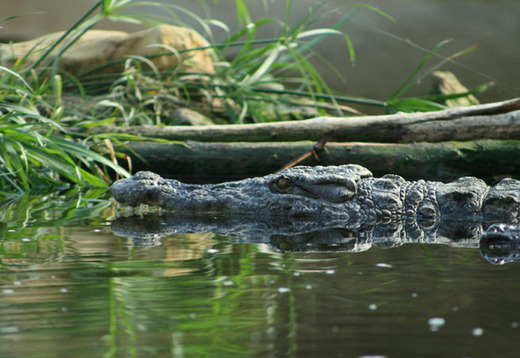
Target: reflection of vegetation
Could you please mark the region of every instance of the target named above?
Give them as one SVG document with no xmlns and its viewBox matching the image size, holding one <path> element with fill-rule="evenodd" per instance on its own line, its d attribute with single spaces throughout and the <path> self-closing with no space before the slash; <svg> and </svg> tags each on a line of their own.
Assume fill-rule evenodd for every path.
<svg viewBox="0 0 520 358">
<path fill-rule="evenodd" d="M 195 235 L 163 239 L 163 246 L 152 248 L 159 257 L 143 256 L 149 248 L 114 247 L 118 242 L 114 236 L 106 249 L 108 256 L 100 256 L 108 236 L 102 236 L 83 252 L 78 248 L 87 237 L 71 237 L 65 230 L 66 226 L 87 224 L 97 226 L 105 221 L 111 209 L 111 201 L 92 198 L 75 190 L 60 195 L 56 194 L 44 198 L 26 195 L 3 205 L 1 209 L 3 226 L 0 249 L 2 289 L 9 288 L 13 281 L 20 280 L 19 287 L 15 286 L 9 304 L 13 307 L 35 302 L 24 310 L 24 323 L 16 323 L 21 335 L 27 330 L 41 334 L 49 345 L 55 344 L 60 336 L 70 336 L 72 341 L 88 339 L 97 342 L 101 346 L 91 349 L 114 357 L 123 354 L 131 356 L 175 351 L 190 356 L 244 356 L 251 348 L 241 343 L 249 341 L 249 334 L 257 327 L 263 335 L 265 305 L 259 303 L 270 293 L 263 289 L 270 276 L 267 269 L 263 278 L 257 274 L 258 266 L 253 263 L 260 255 L 258 245 L 236 246 L 239 252 L 231 252 L 235 246 L 226 241 L 214 242 L 211 236 Z M 39 321 L 38 310 L 42 307 L 50 307 L 44 322 Z M 16 310 L 0 327 L 9 324 L 14 325 L 19 316 Z M 219 254 L 210 254 L 201 242 L 207 239 L 216 250 Z M 49 295 L 47 287 L 58 296 Z M 92 262 L 91 251 L 97 255 Z M 189 255 L 179 256 L 184 251 Z M 52 351 L 61 349 L 56 346 Z M 116 258 L 124 252 L 122 258 Z"/>
<path fill-rule="evenodd" d="M 223 356 L 227 357 L 244 356 L 260 348 L 251 342 L 251 333 L 255 331 L 259 339 L 264 339 L 266 324 L 265 318 L 270 300 L 271 290 L 265 290 L 266 283 L 272 279 L 270 273 L 264 276 L 253 273 L 254 261 L 259 259 L 258 246 L 254 245 L 241 246 L 238 256 L 226 254 L 217 255 L 192 262 L 200 268 L 196 275 L 174 277 L 142 276 L 121 277 L 110 279 L 111 315 L 111 354 L 126 352 L 155 352 L 176 351 L 179 355 L 203 357 Z M 159 343 L 153 340 L 162 332 L 170 332 L 170 338 L 165 337 Z M 169 263 L 157 263 L 149 262 L 148 267 L 153 266 L 156 271 Z M 230 244 L 218 244 L 219 250 L 227 251 Z M 116 264 L 110 268 L 122 273 Z M 125 266 L 129 272 L 133 271 L 132 265 Z"/>
<path fill-rule="evenodd" d="M 462 309 L 449 319 L 451 324 L 460 316 L 477 318 L 483 307 L 492 303 L 487 295 L 473 306 L 470 301 L 494 290 L 481 282 L 488 282 L 496 270 L 487 271 L 479 266 L 478 253 L 435 245 L 428 253 L 413 244 L 390 250 L 372 250 L 362 253 L 283 253 L 270 251 L 265 245 L 240 244 L 223 237 L 211 236 L 205 246 L 199 246 L 206 237 L 177 235 L 163 238 L 162 246 L 130 249 L 111 235 L 98 236 L 84 252 L 76 248 L 86 239 L 83 231 L 73 237 L 63 227 L 51 228 L 48 223 L 59 216 L 51 205 L 47 213 L 31 199 L 33 209 L 9 205 L 4 221 L 14 233 L 8 233 L 2 244 L 16 243 L 37 234 L 36 227 L 55 232 L 56 236 L 34 237 L 40 244 L 47 240 L 50 246 L 19 246 L 19 257 L 26 261 L 22 271 L 4 265 L 0 274 L 2 290 L 14 290 L 12 294 L 2 296 L 0 329 L 17 326 L 17 338 L 24 339 L 28 336 L 35 342 L 34 348 L 21 345 L 1 345 L 1 356 L 37 356 L 20 354 L 21 349 L 43 349 L 51 356 L 145 356 L 226 357 L 287 355 L 297 356 L 310 352 L 318 352 L 325 356 L 335 356 L 339 351 L 358 353 L 374 342 L 387 339 L 389 332 L 405 330 L 408 335 L 425 328 L 428 318 L 441 314 L 450 314 L 454 305 Z M 72 204 L 61 198 L 68 210 L 59 211 L 70 219 L 59 224 L 78 223 L 73 207 L 84 205 L 88 222 L 97 225 L 108 209 L 103 201 L 84 204 L 71 193 Z M 514 284 L 509 291 L 506 286 L 495 302 L 516 304 L 516 300 L 504 301 L 503 292 L 517 298 Z M 58 263 L 40 260 L 44 253 L 60 255 Z M 462 280 L 464 288 L 460 290 L 462 274 L 475 276 L 473 280 Z M 381 262 L 396 263 L 392 268 L 376 266 Z M 184 249 L 192 249 L 192 255 L 177 256 Z M 2 252 L 2 258 L 9 258 L 10 253 Z M 460 326 L 452 330 L 460 336 Z M 410 297 L 415 291 L 419 298 Z M 104 249 L 108 255 L 100 255 Z M 368 307 L 373 304 L 377 310 Z"/>
<path fill-rule="evenodd" d="M 6 229 L 17 230 L 24 228 L 68 225 L 66 226 L 75 225 L 93 219 L 97 219 L 104 222 L 109 214 L 108 209 L 113 205 L 113 201 L 100 197 L 106 190 L 101 190 L 81 191 L 77 187 L 60 193 L 57 192 L 46 195 L 42 195 L 26 194 L 12 198 L 0 204 L 0 220 L 5 223 Z"/>
<path fill-rule="evenodd" d="M 112 202 L 108 200 L 99 199 L 100 191 L 81 192 L 76 188 L 60 194 L 56 193 L 42 196 L 38 196 L 26 194 L 3 202 L 0 206 L 0 259 L 5 269 L 18 266 L 28 257 L 39 258 L 44 262 L 52 261 L 57 263 L 63 259 L 65 246 L 64 239 L 63 226 L 79 225 L 86 222 L 97 223 L 106 221 Z"/>
</svg>

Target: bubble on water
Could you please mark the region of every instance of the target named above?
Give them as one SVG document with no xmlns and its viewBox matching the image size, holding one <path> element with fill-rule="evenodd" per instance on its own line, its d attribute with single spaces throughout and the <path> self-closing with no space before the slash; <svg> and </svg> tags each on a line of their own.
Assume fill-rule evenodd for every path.
<svg viewBox="0 0 520 358">
<path fill-rule="evenodd" d="M 226 286 L 233 286 L 233 282 L 228 280 L 227 280 L 223 282 L 223 285 Z"/>
<path fill-rule="evenodd" d="M 0 327 L 0 333 L 4 334 L 9 333 L 18 333 L 19 331 L 18 327 L 14 326 L 8 326 L 6 327 Z"/>
<path fill-rule="evenodd" d="M 428 320 L 428 324 L 430 325 L 430 331 L 438 331 L 440 327 L 442 327 L 445 323 L 445 319 L 441 317 L 433 317 Z"/>
<path fill-rule="evenodd" d="M 335 270 L 331 269 L 330 269 L 326 271 L 326 274 L 333 275 L 331 274 L 335 274 Z"/>
<path fill-rule="evenodd" d="M 294 272 L 294 274 L 292 275 L 296 276 L 300 276 L 300 272 Z"/>
<path fill-rule="evenodd" d="M 211 254 L 214 254 L 219 252 L 219 251 L 218 249 L 210 248 L 212 249 L 208 249 L 207 252 Z"/>
<path fill-rule="evenodd" d="M 377 263 L 376 266 L 378 267 L 387 268 L 391 268 L 394 267 L 390 264 L 384 263 Z"/>
<path fill-rule="evenodd" d="M 418 296 L 418 294 L 414 292 L 414 293 L 411 294 L 412 299 L 413 298 L 417 298 Z"/>
<path fill-rule="evenodd" d="M 279 287 L 278 290 L 279 293 L 286 293 L 290 292 L 290 288 L 286 287 Z"/>
<path fill-rule="evenodd" d="M 68 289 L 66 288 L 61 288 L 60 291 L 60 293 L 68 293 Z"/>
<path fill-rule="evenodd" d="M 305 287 L 307 290 L 311 290 L 312 289 L 312 285 L 308 284 L 310 285 L 306 285 Z"/>
<path fill-rule="evenodd" d="M 377 309 L 377 305 L 375 304 L 371 304 L 367 307 L 371 310 L 375 310 Z"/>
<path fill-rule="evenodd" d="M 14 281 L 13 284 L 17 286 L 21 286 L 23 284 L 19 281 Z"/>
<path fill-rule="evenodd" d="M 445 319 L 441 317 L 433 317 L 429 319 L 428 322 L 431 325 L 438 325 L 438 326 L 446 324 L 445 323 Z"/>
<path fill-rule="evenodd" d="M 520 327 L 520 322 L 514 321 L 516 322 L 512 322 L 511 324 L 511 328 L 516 328 Z"/>
<path fill-rule="evenodd" d="M 476 337 L 479 336 L 481 336 L 484 332 L 483 328 L 477 327 L 472 330 L 472 335 Z"/>
<path fill-rule="evenodd" d="M 4 289 L 3 288 L 2 293 L 7 294 L 12 294 L 16 292 L 12 289 Z"/>
</svg>

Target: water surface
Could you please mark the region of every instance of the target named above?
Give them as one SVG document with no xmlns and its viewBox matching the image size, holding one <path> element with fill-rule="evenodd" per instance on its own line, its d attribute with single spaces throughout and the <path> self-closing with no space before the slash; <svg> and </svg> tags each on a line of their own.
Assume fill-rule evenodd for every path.
<svg viewBox="0 0 520 358">
<path fill-rule="evenodd" d="M 447 245 L 410 244 L 388 249 L 373 247 L 363 252 L 281 252 L 266 244 L 243 243 L 236 239 L 212 234 L 174 234 L 155 240 L 156 246 L 135 247 L 133 240 L 115 235 L 110 228 L 115 218 L 113 204 L 109 201 L 68 193 L 62 196 L 30 198 L 1 207 L 0 278 L 0 357 L 366 357 L 517 357 L 520 347 L 519 264 L 492 265 L 481 256 L 478 248 Z"/>
</svg>

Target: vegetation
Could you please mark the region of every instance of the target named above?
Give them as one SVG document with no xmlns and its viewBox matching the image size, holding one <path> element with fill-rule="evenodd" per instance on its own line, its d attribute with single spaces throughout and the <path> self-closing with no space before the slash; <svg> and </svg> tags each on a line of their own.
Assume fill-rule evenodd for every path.
<svg viewBox="0 0 520 358">
<path fill-rule="evenodd" d="M 426 65 L 432 56 L 443 44 L 437 46 L 388 101 L 382 101 L 341 96 L 333 93 L 308 59 L 313 55 L 313 46 L 329 35 L 339 36 L 348 48 L 351 61 L 355 62 L 355 52 L 349 37 L 340 30 L 360 9 L 369 9 L 389 18 L 373 7 L 363 5 L 359 6 L 328 28 L 314 29 L 313 25 L 321 18 L 317 8 L 289 27 L 289 22 L 270 18 L 253 21 L 244 2 L 236 0 L 239 29 L 233 32 L 226 24 L 213 20 L 204 20 L 195 14 L 175 5 L 149 1 L 117 0 L 100 0 L 30 67 L 23 67 L 23 59 L 13 68 L 0 67 L 0 182 L 1 194 L 44 188 L 55 189 L 71 185 L 103 187 L 115 176 L 129 176 L 128 172 L 117 163 L 126 158 L 113 150 L 113 143 L 143 139 L 130 135 L 100 132 L 92 136 L 81 135 L 81 129 L 109 124 L 124 125 L 147 124 L 162 125 L 170 113 L 164 104 L 173 103 L 181 107 L 189 107 L 228 123 L 260 122 L 284 119 L 280 108 L 313 108 L 314 113 L 322 114 L 332 111 L 337 114 L 360 113 L 351 105 L 360 104 L 384 107 L 390 112 L 441 109 L 447 96 L 403 98 L 410 88 L 443 64 L 464 53 L 459 53 L 428 69 Z M 215 74 L 190 74 L 177 71 L 162 74 L 145 59 L 134 58 L 126 61 L 125 72 L 117 76 L 97 75 L 92 71 L 73 77 L 58 71 L 59 56 L 98 22 L 106 18 L 119 21 L 136 22 L 148 25 L 164 23 L 182 23 L 179 18 L 190 18 L 202 27 L 210 40 L 217 66 Z M 256 38 L 257 29 L 263 26 L 279 26 L 280 31 L 277 38 L 260 40 Z M 144 6 L 161 7 L 169 16 L 145 15 L 135 9 Z M 50 63 L 51 75 L 44 73 L 39 65 L 58 47 L 58 54 Z M 225 32 L 225 41 L 218 42 L 213 32 L 215 28 Z M 292 0 L 287 0 L 286 18 L 290 13 Z M 225 56 L 234 49 L 233 59 L 228 62 Z M 467 95 L 473 91 L 451 97 Z"/>
</svg>

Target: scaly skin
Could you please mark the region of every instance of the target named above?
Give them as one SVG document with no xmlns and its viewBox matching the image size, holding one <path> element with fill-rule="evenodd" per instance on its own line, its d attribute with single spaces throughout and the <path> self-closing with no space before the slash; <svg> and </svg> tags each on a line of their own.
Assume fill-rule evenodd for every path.
<svg viewBox="0 0 520 358">
<path fill-rule="evenodd" d="M 362 251 L 372 246 L 391 247 L 409 243 L 446 243 L 457 246 L 476 247 L 480 240 L 481 253 L 491 263 L 503 263 L 519 260 L 520 228 L 519 224 L 520 200 L 520 181 L 506 178 L 494 187 L 489 187 L 481 180 L 467 176 L 451 183 L 408 181 L 394 174 L 375 179 L 368 170 L 355 164 L 335 167 L 298 167 L 263 177 L 212 185 L 191 185 L 163 178 L 151 172 L 139 172 L 133 178 L 118 180 L 110 190 L 119 203 L 133 207 L 141 205 L 157 206 L 167 210 L 168 214 L 139 218 L 120 218 L 113 223 L 113 230 L 121 235 L 132 238 L 139 244 L 153 244 L 158 237 L 178 232 L 212 232 L 240 238 L 248 242 L 267 242 L 281 250 L 337 250 Z M 495 222 L 503 225 L 492 225 L 483 236 L 484 229 Z"/>
<path fill-rule="evenodd" d="M 471 177 L 465 177 L 451 183 L 419 181 L 406 181 L 397 175 L 387 175 L 381 178 L 373 178 L 370 171 L 358 165 L 343 165 L 334 167 L 297 167 L 263 177 L 212 185 L 191 185 L 163 178 L 151 172 L 139 172 L 133 178 L 116 181 L 111 188 L 112 194 L 119 203 L 133 207 L 141 205 L 157 206 L 172 212 L 217 213 L 247 215 L 305 217 L 348 221 L 351 227 L 362 226 L 379 222 L 415 221 L 427 226 L 442 220 L 467 220 L 518 223 L 520 215 L 520 180 L 504 179 L 494 187 L 489 187 L 481 180 Z"/>
<path fill-rule="evenodd" d="M 486 258 L 490 262 L 494 264 L 502 264 L 520 261 L 520 225 L 492 224 L 481 238 L 479 243 L 482 256 Z"/>
</svg>

